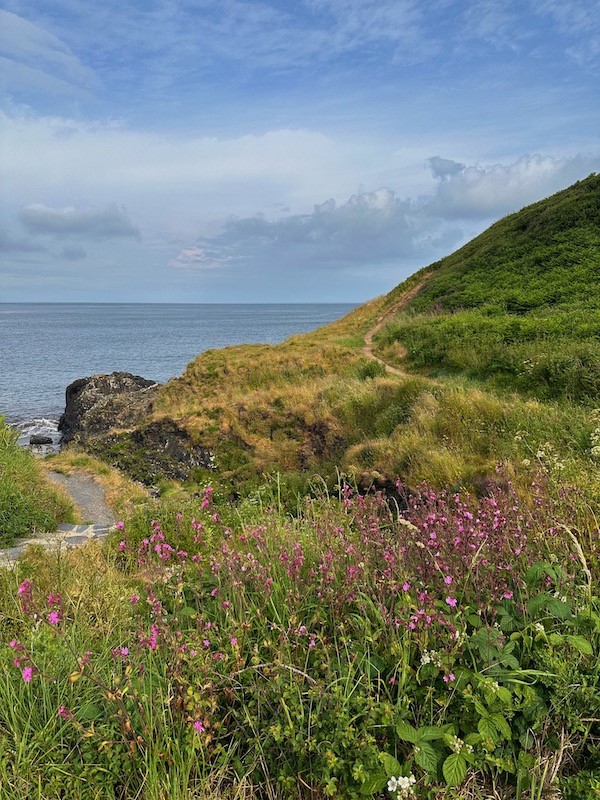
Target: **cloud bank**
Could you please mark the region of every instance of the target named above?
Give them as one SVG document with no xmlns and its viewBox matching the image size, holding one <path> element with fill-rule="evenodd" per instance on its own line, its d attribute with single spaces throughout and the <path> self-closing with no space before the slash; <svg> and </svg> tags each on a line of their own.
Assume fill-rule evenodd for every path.
<svg viewBox="0 0 600 800">
<path fill-rule="evenodd" d="M 125 209 L 118 208 L 116 204 L 111 204 L 103 209 L 82 210 L 74 208 L 57 209 L 48 207 L 42 204 L 32 204 L 21 208 L 18 217 L 29 232 L 35 234 L 73 235 L 87 237 L 99 240 L 118 237 L 139 237 L 139 231 L 131 222 Z"/>
<path fill-rule="evenodd" d="M 193 271 L 216 270 L 239 272 L 256 270 L 297 273 L 324 270 L 330 271 L 366 270 L 387 265 L 426 264 L 472 236 L 492 221 L 556 191 L 600 168 L 600 157 L 557 159 L 535 155 L 524 156 L 511 165 L 469 166 L 437 156 L 428 159 L 427 163 L 436 181 L 434 193 L 414 199 L 403 199 L 388 187 L 357 193 L 341 204 L 332 199 L 314 206 L 313 213 L 290 215 L 271 220 L 261 214 L 242 218 L 229 218 L 217 235 L 200 238 L 170 261 L 170 266 Z"/>
</svg>

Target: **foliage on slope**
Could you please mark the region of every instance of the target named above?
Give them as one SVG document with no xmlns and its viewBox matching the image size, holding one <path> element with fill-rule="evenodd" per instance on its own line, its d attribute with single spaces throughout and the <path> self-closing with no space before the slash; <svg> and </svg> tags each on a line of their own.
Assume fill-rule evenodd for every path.
<svg viewBox="0 0 600 800">
<path fill-rule="evenodd" d="M 600 394 L 600 176 L 593 175 L 571 187 L 500 221 L 455 253 L 431 266 L 431 274 L 418 294 L 379 337 L 380 354 L 393 360 L 399 342 L 409 363 L 432 372 L 449 371 L 480 379 L 492 378 L 495 384 L 543 398 L 562 398 L 593 403 Z"/>
</svg>

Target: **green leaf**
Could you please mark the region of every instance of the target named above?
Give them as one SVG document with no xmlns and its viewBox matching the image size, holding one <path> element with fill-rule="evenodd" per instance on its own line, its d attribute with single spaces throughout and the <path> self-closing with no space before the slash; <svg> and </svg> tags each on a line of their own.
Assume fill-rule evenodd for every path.
<svg viewBox="0 0 600 800">
<path fill-rule="evenodd" d="M 76 715 L 79 720 L 90 721 L 98 718 L 102 714 L 102 710 L 96 705 L 93 703 L 89 702 L 85 703 L 77 710 Z"/>
<path fill-rule="evenodd" d="M 503 714 L 495 713 L 491 715 L 491 719 L 494 725 L 503 737 L 507 740 L 511 740 L 512 732 L 510 726 L 507 721 L 502 715 Z"/>
<path fill-rule="evenodd" d="M 438 740 L 444 737 L 445 731 L 446 733 L 445 727 L 435 726 L 422 726 L 417 731 L 417 740 L 419 743 L 424 742 Z"/>
<path fill-rule="evenodd" d="M 448 786 L 457 786 L 465 779 L 467 771 L 467 763 L 463 756 L 459 753 L 453 753 L 445 760 L 442 768 L 444 777 Z"/>
<path fill-rule="evenodd" d="M 441 756 L 434 746 L 425 741 L 420 741 L 416 747 L 414 752 L 415 762 L 427 772 L 433 775 L 437 774 L 438 766 Z"/>
<path fill-rule="evenodd" d="M 418 739 L 418 735 L 416 729 L 404 720 L 402 720 L 396 724 L 396 733 L 401 740 L 407 741 L 411 743 L 416 743 Z"/>
<path fill-rule="evenodd" d="M 480 743 L 482 736 L 478 733 L 473 732 L 468 734 L 464 737 L 464 742 L 469 745 L 474 746 Z"/>
<path fill-rule="evenodd" d="M 545 593 L 541 593 L 534 596 L 528 601 L 526 605 L 527 611 L 531 616 L 536 616 L 542 609 L 546 608 L 549 600 L 553 599 L 551 596 Z"/>
<path fill-rule="evenodd" d="M 553 645 L 559 645 L 563 643 L 564 639 L 562 635 L 556 632 L 552 632 L 547 636 L 548 642 Z"/>
<path fill-rule="evenodd" d="M 547 575 L 556 581 L 556 574 L 551 565 L 546 562 L 538 562 L 530 567 L 526 572 L 525 581 L 529 588 L 533 588 L 538 585 L 543 577 Z"/>
<path fill-rule="evenodd" d="M 546 607 L 549 613 L 561 620 L 569 619 L 572 615 L 572 610 L 569 604 L 562 601 L 557 598 L 551 597 L 546 604 Z"/>
<path fill-rule="evenodd" d="M 565 638 L 568 643 L 573 647 L 579 651 L 583 655 L 593 655 L 593 647 L 591 643 L 584 637 L 580 635 L 566 635 Z"/>
<path fill-rule="evenodd" d="M 379 759 L 388 778 L 400 775 L 401 774 L 402 766 L 395 757 L 387 753 L 379 753 Z"/>
<path fill-rule="evenodd" d="M 362 795 L 371 795 L 382 791 L 388 781 L 388 777 L 382 773 L 376 773 L 365 780 L 361 786 L 360 791 Z"/>
<path fill-rule="evenodd" d="M 477 725 L 478 730 L 484 739 L 490 739 L 493 743 L 497 742 L 498 734 L 495 726 L 492 721 L 489 717 L 482 717 L 479 721 Z"/>
<path fill-rule="evenodd" d="M 504 686 L 500 686 L 496 692 L 498 698 L 504 706 L 512 707 L 512 696 L 510 690 Z"/>
</svg>

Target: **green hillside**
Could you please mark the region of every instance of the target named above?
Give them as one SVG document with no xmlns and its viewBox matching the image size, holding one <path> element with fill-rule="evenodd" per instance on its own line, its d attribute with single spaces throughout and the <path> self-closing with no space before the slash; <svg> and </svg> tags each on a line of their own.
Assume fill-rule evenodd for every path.
<svg viewBox="0 0 600 800">
<path fill-rule="evenodd" d="M 592 452 L 598 421 L 594 412 L 600 396 L 600 176 L 594 176 L 502 220 L 454 254 L 418 272 L 389 293 L 362 306 L 335 323 L 277 345 L 246 345 L 201 353 L 183 373 L 163 386 L 154 403 L 151 420 L 172 419 L 189 433 L 195 443 L 212 451 L 217 472 L 195 469 L 189 484 L 215 479 L 235 497 L 258 492 L 268 476 L 278 472 L 291 503 L 316 480 L 334 486 L 340 470 L 362 486 L 392 487 L 398 477 L 412 487 L 425 479 L 439 486 L 480 486 L 502 462 L 527 481 L 527 472 L 541 467 L 539 453 L 561 468 L 561 477 L 598 493 L 598 460 Z M 89 439 L 85 449 L 143 481 L 150 468 L 130 429 Z M 157 482 L 170 477 L 156 474 Z"/>
<path fill-rule="evenodd" d="M 594 403 L 600 395 L 600 176 L 593 175 L 569 188 L 501 220 L 458 251 L 430 267 L 433 273 L 416 296 L 379 337 L 380 351 L 394 358 L 392 347 L 398 341 L 405 347 L 408 363 L 431 372 L 459 372 L 475 378 L 493 379 L 496 384 L 544 398 L 563 397 Z"/>
</svg>

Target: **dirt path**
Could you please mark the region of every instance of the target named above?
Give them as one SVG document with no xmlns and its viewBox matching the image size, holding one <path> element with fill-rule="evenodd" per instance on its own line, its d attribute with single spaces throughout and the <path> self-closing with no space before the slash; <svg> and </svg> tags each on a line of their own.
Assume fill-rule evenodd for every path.
<svg viewBox="0 0 600 800">
<path fill-rule="evenodd" d="M 69 476 L 55 472 L 48 472 L 47 476 L 53 482 L 57 484 L 70 495 L 71 499 L 78 509 L 82 520 L 94 524 L 112 524 L 115 520 L 113 513 L 106 503 L 104 490 L 93 478 L 82 472 L 75 472 Z"/>
<path fill-rule="evenodd" d="M 409 290 L 390 308 L 377 318 L 375 325 L 365 334 L 365 344 L 362 349 L 362 353 L 369 358 L 376 361 L 385 367 L 386 372 L 390 374 L 401 375 L 406 375 L 405 371 L 389 364 L 382 359 L 373 352 L 373 346 L 374 338 L 392 316 L 407 305 L 410 301 L 418 292 L 426 281 L 428 276 L 421 281 Z"/>
</svg>

